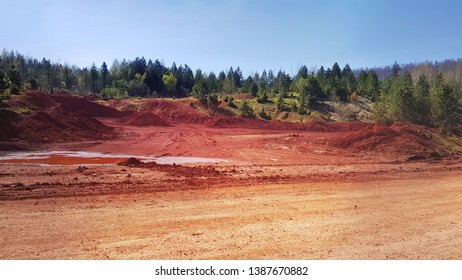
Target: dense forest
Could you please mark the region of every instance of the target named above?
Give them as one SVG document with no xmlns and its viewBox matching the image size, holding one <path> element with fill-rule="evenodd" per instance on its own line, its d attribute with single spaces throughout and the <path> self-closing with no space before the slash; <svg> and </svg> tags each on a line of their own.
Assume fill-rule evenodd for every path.
<svg viewBox="0 0 462 280">
<path fill-rule="evenodd" d="M 169 67 L 160 61 L 136 57 L 134 60 L 114 60 L 110 68 L 105 61 L 101 66 L 94 65 L 82 68 L 65 64 L 55 63 L 45 58 L 41 60 L 25 56 L 17 52 L 4 50 L 0 56 L 0 97 L 4 99 L 24 91 L 38 89 L 50 92 L 65 91 L 80 95 L 94 94 L 106 98 L 153 97 L 168 97 L 179 98 L 192 96 L 204 102 L 217 101 L 217 94 L 249 93 L 260 103 L 275 102 L 279 111 L 295 111 L 301 114 L 308 114 L 315 103 L 324 100 L 335 100 L 339 102 L 352 102 L 359 95 L 374 101 L 374 112 L 378 122 L 390 123 L 396 120 L 438 127 L 444 132 L 459 124 L 462 86 L 462 60 L 448 60 L 441 62 L 429 62 L 401 65 L 396 62 L 391 66 L 358 70 L 352 70 L 347 63 L 342 69 L 336 62 L 329 68 L 322 67 L 310 72 L 307 66 L 302 65 L 294 77 L 281 70 L 277 71 L 267 70 L 244 77 L 239 67 L 221 71 L 217 74 L 213 72 L 206 73 L 199 69 L 193 70 L 186 64 L 177 66 L 175 62 Z M 290 105 L 283 101 L 287 98 L 294 98 Z M 227 102 L 232 102 L 231 98 L 226 98 Z"/>
</svg>

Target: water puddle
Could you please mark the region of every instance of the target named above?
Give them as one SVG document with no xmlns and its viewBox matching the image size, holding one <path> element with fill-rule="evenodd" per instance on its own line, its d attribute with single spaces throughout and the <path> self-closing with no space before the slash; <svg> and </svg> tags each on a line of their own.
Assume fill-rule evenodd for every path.
<svg viewBox="0 0 462 280">
<path fill-rule="evenodd" d="M 108 154 L 95 152 L 73 151 L 50 151 L 48 152 L 28 152 L 12 153 L 0 156 L 0 164 L 11 163 L 42 165 L 112 165 L 126 160 L 131 157 L 134 157 L 143 162 L 155 162 L 159 164 L 174 164 L 197 163 L 215 163 L 227 161 L 226 160 L 215 158 L 189 157 L 161 156 L 163 157 L 124 155 Z"/>
</svg>

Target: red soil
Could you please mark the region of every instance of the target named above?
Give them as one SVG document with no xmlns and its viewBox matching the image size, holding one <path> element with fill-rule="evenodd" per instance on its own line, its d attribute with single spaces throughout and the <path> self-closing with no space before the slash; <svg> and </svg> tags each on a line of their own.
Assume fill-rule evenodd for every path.
<svg viewBox="0 0 462 280">
<path fill-rule="evenodd" d="M 5 111 L 1 113 L 4 117 L 1 124 L 0 132 L 3 132 L 0 139 L 5 140 L 23 140 L 29 143 L 64 142 L 103 139 L 110 137 L 113 130 L 98 120 L 86 114 L 99 115 L 95 112 L 101 111 L 104 116 L 109 116 L 108 112 L 114 112 L 114 109 L 110 108 L 79 98 L 71 96 L 52 96 L 40 91 L 30 91 L 18 96 L 14 96 L 10 104 L 11 110 L 19 110 L 21 113 L 15 113 L 11 111 Z M 87 106 L 88 104 L 88 109 L 80 110 Z"/>
<path fill-rule="evenodd" d="M 351 132 L 372 127 L 374 124 L 357 122 L 344 123 L 340 122 L 336 123 L 298 123 L 284 122 L 275 120 L 271 121 L 267 121 L 251 118 L 229 117 L 219 117 L 210 121 L 210 126 L 218 128 L 247 128 L 258 129 L 281 130 L 315 131 L 324 132 Z"/>
<path fill-rule="evenodd" d="M 54 101 L 50 95 L 42 91 L 34 90 L 35 91 L 30 91 L 17 97 L 12 100 L 11 105 L 13 107 L 26 108 L 37 111 L 41 110 L 45 110 L 54 107 L 58 105 L 58 103 Z"/>
<path fill-rule="evenodd" d="M 156 100 L 132 100 L 118 102 L 117 107 L 134 104 L 137 112 L 130 115 L 152 114 L 176 126 L 135 126 L 122 123 L 106 114 L 98 120 L 81 111 L 73 110 L 69 104 L 81 104 L 78 98 L 67 97 L 64 105 L 53 100 L 47 105 L 48 95 L 27 93 L 13 98 L 10 109 L 0 110 L 0 132 L 10 125 L 18 138 L 8 138 L 9 144 L 24 138 L 27 149 L 37 138 L 51 143 L 40 150 L 75 150 L 134 155 L 138 157 L 167 155 L 223 158 L 229 161 L 215 164 L 160 165 L 151 163 L 128 162 L 122 166 L 43 166 L 15 164 L 0 164 L 0 237 L 0 258 L 5 259 L 423 259 L 461 259 L 462 214 L 460 210 L 462 162 L 460 156 L 443 157 L 438 161 L 405 161 L 427 149 L 429 153 L 445 149 L 433 132 L 423 127 L 398 123 L 388 127 L 366 123 L 289 123 L 219 116 L 214 118 L 181 102 Z M 23 106 L 30 104 L 30 113 L 14 113 L 9 111 Z M 67 160 L 55 157 L 51 163 L 65 164 Z M 108 137 L 114 138 L 90 142 L 86 140 Z"/>
<path fill-rule="evenodd" d="M 228 133 L 228 129 L 232 129 L 234 133 L 239 134 L 242 129 L 263 130 L 269 132 L 273 131 L 308 132 L 324 132 L 329 140 L 329 146 L 344 149 L 355 152 L 368 152 L 416 155 L 416 154 L 437 152 L 444 154 L 444 148 L 442 144 L 432 137 L 432 132 L 427 128 L 414 125 L 397 123 L 390 127 L 358 122 L 340 123 L 291 123 L 279 121 L 267 121 L 251 118 L 244 118 L 221 115 L 213 117 L 206 113 L 204 108 L 186 104 L 178 101 L 153 99 L 144 100 L 124 101 L 113 100 L 106 103 L 107 106 L 82 98 L 73 96 L 67 93 L 62 93 L 51 95 L 38 91 L 31 91 L 14 98 L 10 104 L 12 108 L 27 108 L 31 112 L 18 114 L 4 110 L 1 113 L 3 123 L 0 129 L 2 140 L 19 139 L 34 143 L 52 142 L 65 142 L 102 139 L 115 136 L 112 127 L 116 122 L 123 124 L 118 130 L 124 130 L 124 126 L 154 126 L 159 127 L 174 124 L 183 128 L 177 130 L 179 134 L 187 134 L 191 131 L 203 130 L 207 127 Z M 176 136 L 170 146 L 183 150 L 185 145 L 178 144 L 183 142 L 180 136 Z M 118 121 L 110 123 L 104 120 L 115 117 Z M 120 111 L 114 108 L 129 109 L 132 111 Z M 192 124 L 200 126 L 192 128 L 187 126 Z M 170 143 L 172 139 L 165 139 L 165 143 Z M 196 139 L 200 143 L 207 140 Z M 298 149 L 305 150 L 306 146 Z"/>
<path fill-rule="evenodd" d="M 123 123 L 127 125 L 142 126 L 169 126 L 171 125 L 156 115 L 150 112 L 133 112 L 132 114 L 128 116 L 121 119 L 121 123 Z"/>
<path fill-rule="evenodd" d="M 126 115 L 125 113 L 117 110 L 113 108 L 105 106 L 89 100 L 85 98 L 78 97 L 66 94 L 59 94 L 55 95 L 48 95 L 52 100 L 74 111 L 78 111 L 82 112 L 90 117 L 114 118 L 118 118 Z"/>
<path fill-rule="evenodd" d="M 76 165 L 83 164 L 81 165 L 94 164 L 116 164 L 124 161 L 128 158 L 120 157 L 72 157 L 60 155 L 56 155 L 52 154 L 47 157 L 43 158 L 18 159 L 14 159 L 2 160 L 0 157 L 0 163 L 7 163 L 12 164 L 16 163 L 25 164 L 36 164 L 59 165 Z"/>
<path fill-rule="evenodd" d="M 140 107 L 140 111 L 150 112 L 158 116 L 164 120 L 170 123 L 175 123 L 202 124 L 206 123 L 213 118 L 204 112 L 200 112 L 190 106 L 177 101 L 163 100 L 146 100 Z"/>
<path fill-rule="evenodd" d="M 0 128 L 0 140 L 9 140 L 15 137 L 18 133 L 18 128 L 13 124 L 15 123 L 19 120 L 19 116 L 15 113 L 10 111 L 0 109 L 0 119 L 1 123 Z"/>
<path fill-rule="evenodd" d="M 409 154 L 423 153 L 440 149 L 442 149 L 441 143 L 432 138 L 432 132 L 427 128 L 415 125 L 399 123 L 394 123 L 392 126 L 388 127 L 377 124 L 372 127 L 368 127 L 333 140 L 330 144 L 336 147 L 348 149 L 355 151 L 373 151 L 379 153 L 391 153 L 398 154 L 402 153 Z"/>
</svg>

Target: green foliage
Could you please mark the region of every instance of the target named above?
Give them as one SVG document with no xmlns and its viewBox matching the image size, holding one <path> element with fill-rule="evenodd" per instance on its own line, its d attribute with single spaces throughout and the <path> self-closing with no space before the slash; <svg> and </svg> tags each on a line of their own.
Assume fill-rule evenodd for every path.
<svg viewBox="0 0 462 280">
<path fill-rule="evenodd" d="M 431 125 L 431 111 L 430 88 L 430 84 L 427 77 L 424 74 L 420 75 L 415 87 L 414 95 L 414 99 L 415 105 L 414 104 L 415 116 L 415 122 L 419 124 L 426 125 Z"/>
<path fill-rule="evenodd" d="M 303 75 L 300 75 L 298 79 L 295 81 L 295 85 L 294 87 L 295 89 L 298 93 L 299 98 L 298 99 L 298 107 L 297 109 L 298 113 L 303 115 L 306 114 L 308 109 L 311 102 L 311 94 L 308 83 L 308 77 L 303 78 Z"/>
<path fill-rule="evenodd" d="M 459 123 L 459 116 L 457 110 L 458 103 L 454 88 L 448 84 L 445 83 L 440 86 L 439 84 L 436 85 L 432 93 L 431 100 L 431 106 L 432 118 L 435 125 L 438 126 L 443 134 L 447 133 Z"/>
<path fill-rule="evenodd" d="M 414 122 L 415 118 L 415 112 L 414 91 L 414 87 L 412 79 L 410 73 L 406 73 L 403 77 L 395 82 L 392 87 L 389 100 L 389 110 L 390 115 L 393 119 L 405 122 Z"/>
<path fill-rule="evenodd" d="M 366 71 L 361 71 L 358 78 L 357 83 L 356 91 L 361 95 L 366 97 L 375 102 L 378 99 L 380 91 L 380 83 L 377 75 L 376 72 L 372 71 L 364 72 Z"/>
<path fill-rule="evenodd" d="M 99 88 L 98 83 L 99 73 L 97 69 L 95 64 L 93 63 L 90 69 L 90 90 L 92 93 L 96 93 L 99 92 Z"/>
<path fill-rule="evenodd" d="M 109 74 L 109 70 L 108 70 L 106 62 L 103 62 L 101 68 L 101 88 L 104 89 L 108 86 L 109 80 L 108 82 Z"/>
<path fill-rule="evenodd" d="M 9 86 L 9 90 L 11 94 L 18 94 L 20 93 L 21 83 L 21 78 L 19 70 L 18 70 L 16 65 L 13 64 L 8 72 L 8 76 L 10 85 Z"/>
<path fill-rule="evenodd" d="M 4 71 L 0 68 L 0 101 L 6 98 L 6 90 L 8 86 L 7 87 L 6 75 Z"/>
<path fill-rule="evenodd" d="M 230 96 L 226 96 L 224 100 L 226 103 L 227 101 L 228 106 L 233 107 L 231 108 L 235 108 L 237 107 L 235 103 L 234 102 L 234 97 Z"/>
<path fill-rule="evenodd" d="M 171 92 L 174 90 L 177 84 L 177 79 L 173 73 L 167 74 L 169 75 L 164 74 L 162 78 L 162 81 L 167 89 Z"/>
<path fill-rule="evenodd" d="M 219 103 L 218 99 L 218 95 L 214 94 L 211 94 L 206 97 L 207 102 L 207 107 L 212 110 L 214 110 L 218 107 Z"/>
<path fill-rule="evenodd" d="M 262 92 L 258 94 L 256 101 L 259 103 L 264 103 L 268 102 L 268 96 L 266 92 Z"/>
<path fill-rule="evenodd" d="M 458 111 L 458 99 L 456 93 L 455 87 L 444 81 L 443 75 L 439 72 L 433 77 L 431 83 L 425 75 L 420 75 L 418 80 L 415 85 L 409 72 L 407 72 L 401 76 L 397 76 L 398 70 L 397 64 L 395 66 L 394 73 L 385 83 L 384 91 L 374 106 L 374 112 L 378 121 L 381 123 L 389 124 L 395 121 L 400 121 L 428 125 L 433 125 L 440 128 L 442 133 L 448 132 L 460 122 L 460 117 Z"/>
<path fill-rule="evenodd" d="M 308 75 L 308 68 L 304 65 L 302 65 L 299 70 L 297 74 L 297 78 L 302 78 L 306 79 Z"/>
<path fill-rule="evenodd" d="M 250 106 L 248 102 L 249 101 L 244 100 L 239 107 L 239 115 L 242 117 L 248 118 L 252 118 L 255 117 L 253 109 Z"/>
<path fill-rule="evenodd" d="M 278 95 L 277 98 L 276 102 L 276 106 L 279 111 L 286 111 L 288 110 L 286 106 L 285 105 L 283 95 L 282 93 Z"/>
<path fill-rule="evenodd" d="M 376 119 L 379 124 L 387 125 L 391 125 L 394 121 L 392 117 L 390 116 L 389 111 L 388 105 L 389 101 L 389 96 L 385 94 L 381 94 L 378 98 L 376 102 L 374 104 L 373 112 Z"/>
<path fill-rule="evenodd" d="M 349 64 L 346 64 L 342 71 L 341 75 L 341 79 L 342 87 L 344 88 L 348 95 L 349 95 L 356 91 L 357 82 L 353 72 L 350 67 Z"/>
<path fill-rule="evenodd" d="M 39 60 L 25 57 L 17 52 L 8 52 L 4 50 L 0 55 L 0 97 L 4 98 L 21 90 L 38 89 L 52 91 L 58 89 L 68 90 L 79 94 L 100 93 L 105 98 L 133 96 L 145 97 L 152 96 L 165 96 L 184 97 L 192 94 L 208 106 L 213 107 L 217 100 L 210 93 L 225 93 L 250 92 L 257 102 L 263 104 L 272 99 L 279 111 L 296 111 L 301 114 L 310 114 L 316 102 L 328 98 L 345 102 L 359 94 L 375 102 L 374 112 L 379 122 L 389 123 L 397 120 L 440 127 L 442 131 L 448 131 L 460 121 L 460 105 L 462 98 L 462 62 L 453 60 L 425 65 L 413 68 L 412 75 L 416 80 L 412 80 L 411 75 L 404 74 L 410 67 L 396 63 L 391 67 L 384 68 L 385 72 L 361 71 L 357 80 L 348 63 L 342 70 L 337 62 L 330 68 L 320 67 L 316 74 L 309 72 L 307 67 L 303 65 L 293 77 L 281 70 L 275 75 L 272 70 L 264 70 L 260 75 L 257 71 L 244 80 L 239 67 L 219 72 L 218 76 L 212 72 L 204 74 L 199 68 L 195 72 L 186 65 L 178 65 L 174 64 L 169 68 L 158 60 L 153 61 L 138 57 L 134 60 L 115 60 L 109 70 L 105 62 L 99 68 L 94 65 L 82 68 L 50 62 L 46 59 Z M 236 107 L 234 99 L 230 96 L 225 99 L 231 107 Z M 388 79 L 378 79 L 391 73 Z M 266 112 L 258 110 L 260 117 Z M 267 110 L 272 106 L 264 106 Z"/>
<path fill-rule="evenodd" d="M 332 71 L 329 67 L 326 71 L 322 66 L 319 70 L 316 75 L 316 79 L 317 79 L 323 92 L 327 95 L 334 99 L 345 102 L 348 100 L 349 96 L 352 92 L 349 91 L 356 89 L 356 82 L 354 76 L 350 70 L 348 65 L 346 65 L 343 72 L 346 76 L 343 76 L 342 71 L 337 63 L 335 63 L 332 68 Z"/>
<path fill-rule="evenodd" d="M 390 78 L 393 79 L 398 79 L 399 77 L 399 73 L 401 69 L 400 65 L 395 61 L 392 67 L 392 73 Z"/>
<path fill-rule="evenodd" d="M 260 113 L 259 111 L 259 116 L 263 119 L 267 120 L 271 120 L 272 119 L 270 115 L 269 115 L 265 112 L 264 107 L 262 107 Z"/>
<path fill-rule="evenodd" d="M 258 86 L 255 82 L 251 82 L 249 92 L 250 90 L 251 95 L 253 96 L 257 96 L 258 90 Z"/>
<path fill-rule="evenodd" d="M 200 100 L 200 101 L 204 103 L 206 100 L 207 95 L 211 92 L 209 91 L 208 87 L 207 82 L 204 78 L 200 78 L 195 84 L 192 89 L 193 96 Z"/>
<path fill-rule="evenodd" d="M 144 82 L 137 78 L 136 78 L 126 83 L 126 90 L 129 96 L 144 97 L 148 95 L 149 94 L 149 90 Z"/>
<path fill-rule="evenodd" d="M 128 97 L 128 93 L 118 88 L 113 87 L 109 88 L 107 88 L 107 87 L 103 89 L 101 93 L 103 98 L 107 99 L 112 98 L 122 99 Z"/>
</svg>

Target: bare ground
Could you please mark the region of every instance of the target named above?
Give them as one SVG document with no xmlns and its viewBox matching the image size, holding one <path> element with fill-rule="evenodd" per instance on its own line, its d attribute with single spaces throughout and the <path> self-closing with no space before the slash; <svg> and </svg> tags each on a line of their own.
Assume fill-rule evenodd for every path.
<svg viewBox="0 0 462 280">
<path fill-rule="evenodd" d="M 459 156 L 413 161 L 408 161 L 406 155 L 351 152 L 329 146 L 330 140 L 342 137 L 344 133 L 235 129 L 217 129 L 194 125 L 152 128 L 123 126 L 106 120 L 106 124 L 119 131 L 120 138 L 99 142 L 52 144 L 44 149 L 64 149 L 158 155 L 206 156 L 228 159 L 226 163 L 176 166 L 143 165 L 138 167 L 116 166 L 45 166 L 14 164 L 0 164 L 0 258 L 5 259 L 462 259 L 462 163 Z"/>
</svg>

